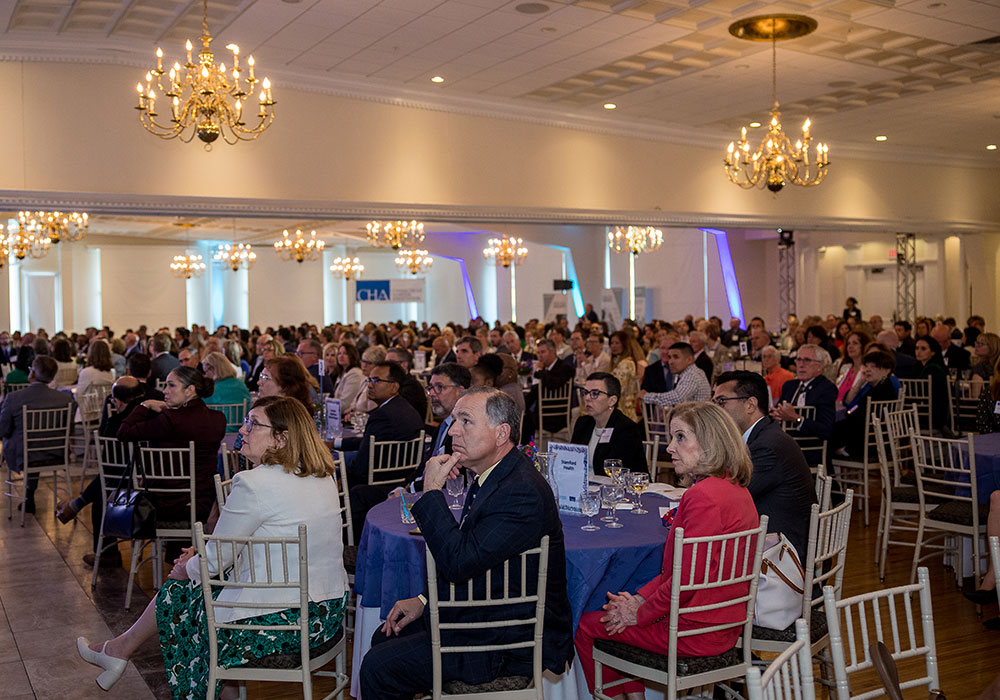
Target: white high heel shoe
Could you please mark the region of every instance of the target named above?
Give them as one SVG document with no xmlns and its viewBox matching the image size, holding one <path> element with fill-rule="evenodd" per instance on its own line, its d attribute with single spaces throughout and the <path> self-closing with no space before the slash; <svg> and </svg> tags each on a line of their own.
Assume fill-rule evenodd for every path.
<svg viewBox="0 0 1000 700">
<path fill-rule="evenodd" d="M 102 667 L 104 671 L 97 679 L 97 684 L 105 691 L 110 690 L 123 674 L 128 664 L 127 660 L 111 656 L 106 653 L 107 640 L 99 653 L 89 648 L 89 641 L 83 637 L 78 637 L 77 642 L 78 653 L 86 662 Z"/>
</svg>

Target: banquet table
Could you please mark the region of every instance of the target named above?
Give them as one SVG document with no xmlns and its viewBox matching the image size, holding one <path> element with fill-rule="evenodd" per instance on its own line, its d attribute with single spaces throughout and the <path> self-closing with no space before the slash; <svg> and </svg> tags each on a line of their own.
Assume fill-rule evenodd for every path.
<svg viewBox="0 0 1000 700">
<path fill-rule="evenodd" d="M 992 492 L 1000 489 L 1000 432 L 973 436 L 973 449 L 975 453 L 975 462 L 977 494 L 979 503 L 988 503 Z M 959 448 L 967 459 L 968 451 L 965 444 L 960 444 Z"/>
<path fill-rule="evenodd" d="M 561 513 L 566 551 L 567 591 L 572 612 L 574 633 L 583 612 L 600 609 L 605 601 L 607 592 L 635 591 L 660 573 L 664 545 L 668 531 L 659 519 L 659 507 L 670 504 L 666 499 L 646 493 L 643 502 L 649 513 L 640 516 L 621 509 L 618 516 L 624 527 L 610 530 L 596 516 L 593 521 L 602 528 L 595 532 L 584 532 L 579 528 L 587 522 L 584 516 Z M 359 671 L 362 659 L 370 647 L 372 635 L 397 600 L 414 597 L 423 591 L 426 584 L 425 547 L 422 537 L 409 534 L 414 525 L 401 523 L 399 499 L 391 499 L 378 505 L 368 513 L 358 550 L 355 587 L 358 600 L 353 657 L 352 694 L 359 698 Z M 550 698 L 590 698 L 577 662 L 571 671 L 546 683 L 545 697 Z M 462 511 L 453 510 L 456 521 Z"/>
</svg>

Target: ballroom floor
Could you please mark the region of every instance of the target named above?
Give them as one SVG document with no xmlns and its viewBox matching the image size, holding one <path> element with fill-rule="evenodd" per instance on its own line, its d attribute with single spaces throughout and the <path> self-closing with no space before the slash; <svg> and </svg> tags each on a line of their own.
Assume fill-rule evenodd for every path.
<svg viewBox="0 0 1000 700">
<path fill-rule="evenodd" d="M 54 518 L 50 485 L 42 484 L 36 496 L 38 514 L 26 518 L 25 528 L 0 516 L 0 698 L 77 698 L 170 699 L 156 640 L 148 643 L 110 694 L 96 686 L 97 669 L 81 660 L 74 649 L 77 635 L 99 640 L 124 629 L 137 617 L 150 598 L 152 578 L 146 566 L 140 581 L 143 590 L 134 591 L 131 612 L 122 610 L 127 575 L 124 570 L 102 570 L 96 591 L 90 590 L 90 570 L 80 559 L 92 549 L 88 513 L 74 523 L 62 525 Z M 985 631 L 976 615 L 975 607 L 958 594 L 952 573 L 939 566 L 931 568 L 937 645 L 942 685 L 949 698 L 974 698 L 1000 671 L 1000 632 Z M 871 527 L 865 529 L 857 512 L 853 520 L 844 595 L 850 595 L 881 587 L 873 564 L 876 512 Z M 248 697 L 255 699 L 278 699 L 302 697 L 298 684 L 254 683 L 248 687 Z M 909 576 L 910 550 L 890 551 L 886 585 L 904 584 Z M 986 608 L 986 616 L 996 615 L 995 605 Z M 326 686 L 320 678 L 315 689 L 317 693 Z M 927 697 L 913 692 L 907 698 Z"/>
</svg>

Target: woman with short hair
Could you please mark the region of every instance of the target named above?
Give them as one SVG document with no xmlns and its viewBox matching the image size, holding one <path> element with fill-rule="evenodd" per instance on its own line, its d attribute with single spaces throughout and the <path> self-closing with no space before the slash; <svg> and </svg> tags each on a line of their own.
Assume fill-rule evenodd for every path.
<svg viewBox="0 0 1000 700">
<path fill-rule="evenodd" d="M 614 375 L 604 372 L 594 372 L 588 376 L 582 391 L 586 414 L 580 416 L 574 426 L 571 442 L 575 444 L 588 445 L 588 458 L 593 474 L 604 477 L 603 465 L 605 459 L 621 459 L 624 467 L 634 472 L 648 472 L 648 466 L 643 445 L 643 436 L 637 424 L 622 413 L 618 408 L 621 392 L 621 384 Z"/>
<path fill-rule="evenodd" d="M 668 448 L 677 475 L 694 484 L 685 492 L 673 516 L 673 527 L 683 527 L 685 537 L 715 536 L 751 530 L 759 525 L 758 515 L 748 489 L 752 467 L 747 449 L 733 420 L 722 409 L 710 402 L 688 402 L 677 405 L 671 413 L 669 423 L 671 441 Z M 665 546 L 661 574 L 635 592 L 608 593 L 609 602 L 601 610 L 583 613 L 574 643 L 590 690 L 594 689 L 593 647 L 596 639 L 608 639 L 662 654 L 668 654 L 670 602 L 674 550 L 673 537 L 668 537 Z M 715 632 L 677 639 L 678 656 L 718 656 L 734 647 L 743 628 L 735 625 Z M 681 631 L 737 622 L 745 616 L 745 603 L 680 616 L 679 623 Z M 748 594 L 749 586 L 747 582 L 721 588 L 699 590 L 685 594 L 684 607 L 708 605 L 721 600 Z M 690 576 L 692 567 L 700 571 L 709 567 L 725 569 L 734 566 L 732 550 L 722 559 L 717 548 L 711 551 L 712 562 L 707 561 L 705 551 L 700 548 L 697 562 L 683 562 L 682 577 Z M 604 690 L 613 696 L 623 692 L 629 700 L 643 698 L 644 686 L 638 680 Z M 606 684 L 623 678 L 617 671 L 605 665 L 602 678 Z"/>
<path fill-rule="evenodd" d="M 260 374 L 258 395 L 262 397 L 273 396 L 285 396 L 297 399 L 312 416 L 314 409 L 313 395 L 318 388 L 318 383 L 309 373 L 300 359 L 293 354 L 288 353 L 266 361 L 264 370 Z"/>
</svg>

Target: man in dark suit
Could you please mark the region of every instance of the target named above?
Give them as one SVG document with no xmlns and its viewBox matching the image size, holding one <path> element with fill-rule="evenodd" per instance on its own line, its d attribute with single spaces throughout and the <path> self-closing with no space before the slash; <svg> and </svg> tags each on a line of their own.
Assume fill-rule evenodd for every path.
<svg viewBox="0 0 1000 700">
<path fill-rule="evenodd" d="M 378 406 L 368 414 L 368 419 L 363 436 L 359 438 L 336 439 L 333 448 L 345 451 L 357 451 L 353 459 L 348 464 L 348 480 L 351 487 L 368 482 L 370 438 L 374 436 L 376 440 L 385 441 L 410 440 L 417 437 L 424 426 L 423 419 L 409 403 L 398 395 L 399 388 L 406 375 L 397 363 L 384 361 L 375 364 L 368 379 L 368 398 Z"/>
<path fill-rule="evenodd" d="M 939 323 L 935 325 L 930 334 L 938 343 L 942 349 L 942 353 L 946 367 L 950 370 L 966 371 L 971 368 L 971 356 L 970 352 L 952 342 L 951 331 L 947 325 Z"/>
<path fill-rule="evenodd" d="M 811 507 L 816 501 L 815 489 L 807 462 L 796 441 L 783 431 L 779 423 L 765 414 L 768 403 L 767 385 L 761 375 L 743 370 L 721 373 L 718 379 L 712 400 L 732 417 L 743 434 L 750 453 L 753 469 L 749 489 L 759 514 L 769 516 L 768 531 L 784 534 L 796 549 L 800 562 L 805 562 Z"/>
<path fill-rule="evenodd" d="M 695 365 L 705 373 L 707 379 L 711 383 L 714 373 L 714 364 L 712 358 L 704 351 L 708 340 L 706 335 L 699 331 L 692 331 L 689 335 L 689 343 L 694 351 Z"/>
<path fill-rule="evenodd" d="M 306 338 L 299 343 L 296 350 L 296 354 L 305 366 L 308 372 L 318 384 L 320 393 L 332 394 L 334 390 L 333 382 L 326 373 L 321 377 L 319 373 L 319 361 L 323 354 L 323 347 L 321 343 L 315 339 L 311 338 Z"/>
<path fill-rule="evenodd" d="M 456 419 L 450 430 L 453 439 L 454 455 L 433 457 L 427 464 L 424 494 L 411 510 L 439 569 L 439 588 L 445 596 L 450 582 L 485 579 L 486 571 L 493 571 L 493 588 L 500 591 L 503 584 L 496 568 L 526 549 L 537 546 L 544 535 L 550 537 L 542 651 L 543 668 L 559 675 L 573 657 L 571 615 L 566 589 L 564 540 L 558 510 L 550 488 L 525 455 L 517 449 L 520 416 L 511 398 L 493 388 L 473 388 L 460 398 L 453 412 Z M 382 627 L 373 635 L 372 646 L 361 665 L 361 691 L 363 698 L 407 698 L 432 688 L 432 657 L 425 595 L 396 602 Z M 443 655 L 441 678 L 479 685 L 501 676 L 532 675 L 530 649 Z M 447 478 L 457 475 L 460 465 L 473 472 L 477 477 L 467 496 L 460 523 L 455 520 L 441 490 Z M 459 631 L 442 631 L 442 645 L 470 643 L 496 645 L 524 639 L 525 629 L 498 626 L 478 633 L 473 641 Z M 499 621 L 522 613 L 479 606 L 441 612 L 442 622 Z M 538 574 L 529 567 L 526 578 L 531 581 Z"/>
<path fill-rule="evenodd" d="M 24 468 L 22 409 L 26 406 L 29 410 L 67 407 L 75 402 L 69 393 L 50 389 L 47 385 L 54 380 L 58 369 L 56 361 L 46 354 L 34 357 L 28 377 L 29 385 L 23 389 L 7 394 L 0 407 L 0 438 L 3 442 L 2 450 L 4 459 L 14 472 L 20 473 Z M 62 449 L 56 449 L 51 454 L 41 452 L 33 453 L 31 458 L 32 466 L 48 463 L 59 463 L 64 457 Z M 27 479 L 24 504 L 25 513 L 35 513 L 34 493 L 38 482 L 38 476 Z"/>
<path fill-rule="evenodd" d="M 519 365 L 528 362 L 532 362 L 538 358 L 535 354 L 522 349 L 520 336 L 514 330 L 510 330 L 503 333 L 503 343 L 508 351 Z"/>
<path fill-rule="evenodd" d="M 168 374 L 179 366 L 179 360 L 168 352 L 170 347 L 170 340 L 168 335 L 158 333 L 152 340 L 150 345 L 152 358 L 150 375 L 150 379 L 154 385 L 157 380 L 166 380 Z"/>
<path fill-rule="evenodd" d="M 835 418 L 836 386 L 822 375 L 826 354 L 818 346 L 807 344 L 799 348 L 796 359 L 796 379 L 790 380 L 783 385 L 779 402 L 771 411 L 771 418 L 795 423 L 793 434 L 828 439 L 831 434 Z M 815 406 L 816 416 L 813 420 L 801 416 L 795 409 L 804 406 Z"/>
<path fill-rule="evenodd" d="M 645 371 L 640 386 L 640 398 L 647 393 L 661 393 L 669 391 L 674 385 L 674 378 L 666 362 L 668 351 L 677 340 L 677 335 L 663 334 L 658 347 L 659 359 L 648 366 Z"/>
<path fill-rule="evenodd" d="M 428 365 L 435 367 L 444 363 L 452 363 L 456 362 L 456 357 L 454 352 L 450 347 L 449 341 L 442 336 L 437 336 L 432 342 L 432 352 L 428 357 Z"/>
<path fill-rule="evenodd" d="M 422 385 L 410 372 L 413 366 L 413 357 L 407 349 L 397 347 L 388 349 L 386 356 L 387 360 L 395 362 L 401 366 L 405 374 L 405 378 L 399 389 L 399 395 L 408 401 L 421 416 L 427 416 L 428 396 Z"/>
<path fill-rule="evenodd" d="M 876 341 L 883 344 L 894 354 L 895 362 L 894 374 L 901 379 L 912 379 L 917 378 L 922 366 L 914 357 L 899 350 L 899 339 L 895 332 L 890 330 L 884 330 L 877 335 Z"/>
<path fill-rule="evenodd" d="M 910 334 L 912 329 L 912 325 L 904 319 L 896 322 L 894 325 L 894 330 L 897 336 L 899 342 L 897 347 L 899 352 L 905 353 L 911 357 L 915 357 L 915 340 Z"/>
<path fill-rule="evenodd" d="M 539 427 L 538 402 L 538 388 L 539 384 L 545 391 L 552 391 L 563 388 L 575 378 L 575 370 L 571 365 L 557 356 L 555 345 L 550 339 L 541 339 L 536 346 L 537 358 L 534 363 L 535 369 L 533 375 L 536 382 L 525 394 L 525 402 L 529 416 L 529 426 L 532 433 Z M 545 426 L 547 432 L 558 431 L 566 427 L 565 416 L 547 416 Z"/>
<path fill-rule="evenodd" d="M 605 459 L 621 459 L 624 467 L 634 472 L 648 472 L 648 466 L 642 442 L 643 436 L 638 425 L 616 408 L 621 396 L 621 382 L 610 373 L 596 372 L 587 376 L 584 391 L 584 401 L 587 412 L 576 421 L 571 440 L 573 444 L 594 445 L 588 454 L 592 473 L 604 477 L 603 465 Z"/>
</svg>

